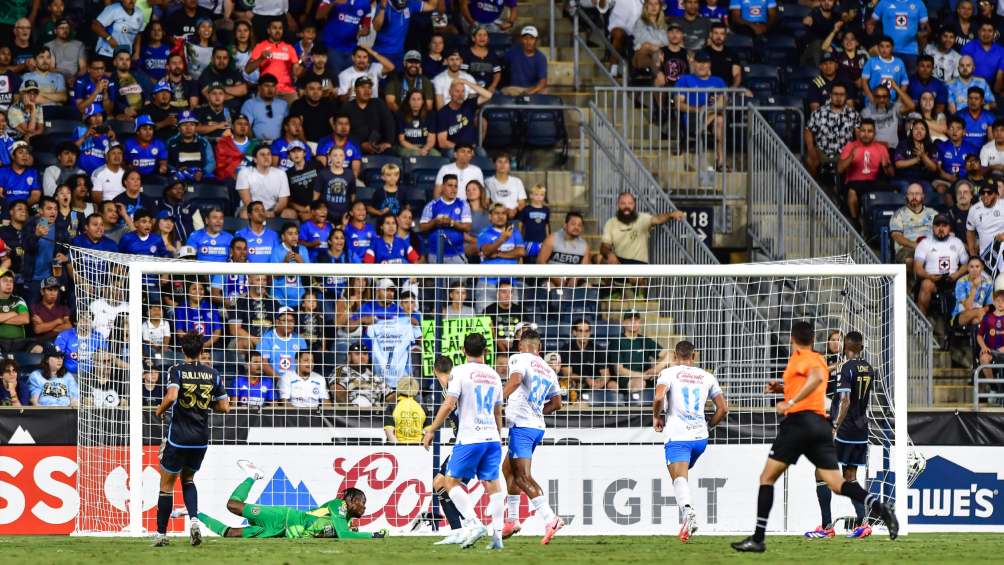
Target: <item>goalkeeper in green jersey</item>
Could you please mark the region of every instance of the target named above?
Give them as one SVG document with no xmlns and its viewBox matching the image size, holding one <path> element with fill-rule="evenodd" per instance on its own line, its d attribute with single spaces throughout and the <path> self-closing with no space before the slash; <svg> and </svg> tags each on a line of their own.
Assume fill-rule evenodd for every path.
<svg viewBox="0 0 1004 565">
<path fill-rule="evenodd" d="M 353 531 L 350 525 L 352 519 L 360 517 L 365 513 L 366 497 L 364 492 L 355 488 L 347 488 L 340 498 L 333 499 L 309 511 L 302 511 L 289 507 L 249 504 L 245 502 L 255 481 L 264 477 L 260 470 L 249 462 L 241 460 L 237 463 L 249 476 L 231 494 L 226 507 L 230 512 L 247 520 L 248 525 L 241 527 L 230 527 L 204 513 L 197 514 L 201 523 L 220 536 L 230 538 L 268 538 L 285 537 L 293 539 L 307 538 L 371 539 L 386 537 L 386 531 L 367 533 Z M 174 517 L 185 515 L 185 509 L 179 509 L 172 513 Z"/>
</svg>

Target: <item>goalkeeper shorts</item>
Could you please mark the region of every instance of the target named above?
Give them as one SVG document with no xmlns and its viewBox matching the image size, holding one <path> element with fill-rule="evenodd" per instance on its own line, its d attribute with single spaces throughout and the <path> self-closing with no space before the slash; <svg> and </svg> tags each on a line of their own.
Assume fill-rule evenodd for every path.
<svg viewBox="0 0 1004 565">
<path fill-rule="evenodd" d="M 290 524 L 301 524 L 299 517 L 300 512 L 294 509 L 284 507 L 249 504 L 245 504 L 242 515 L 248 522 L 248 526 L 243 527 L 242 538 L 265 538 L 284 537 L 286 528 Z"/>
</svg>

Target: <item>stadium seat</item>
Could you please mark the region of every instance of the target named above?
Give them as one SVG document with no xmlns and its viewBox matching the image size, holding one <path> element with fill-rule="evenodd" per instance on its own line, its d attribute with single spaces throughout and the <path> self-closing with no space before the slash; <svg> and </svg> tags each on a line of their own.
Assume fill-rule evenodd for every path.
<svg viewBox="0 0 1004 565">
<path fill-rule="evenodd" d="M 421 212 L 428 200 L 428 196 L 424 187 L 420 186 L 408 186 L 402 188 L 406 203 L 411 206 L 414 213 L 415 213 L 416 223 Z"/>
<path fill-rule="evenodd" d="M 888 226 L 893 214 L 904 205 L 904 198 L 898 191 L 874 191 L 866 194 L 862 199 L 862 215 L 867 220 L 869 239 L 876 238 L 882 228 Z"/>
<path fill-rule="evenodd" d="M 31 137 L 30 144 L 34 152 L 44 152 L 55 153 L 61 143 L 68 141 L 73 141 L 71 132 L 64 132 L 62 133 L 48 133 Z"/>
<path fill-rule="evenodd" d="M 370 185 L 373 180 L 382 179 L 381 169 L 386 164 L 392 164 L 396 165 L 403 170 L 403 165 L 399 157 L 392 155 L 364 155 L 361 160 L 362 164 L 361 177 L 365 185 Z"/>
<path fill-rule="evenodd" d="M 483 147 L 493 149 L 509 148 L 518 145 L 519 139 L 521 113 L 507 108 L 493 108 L 489 107 L 484 110 L 483 115 L 486 125 Z M 507 96 L 495 93 L 488 105 L 516 105 L 516 98 Z"/>
<path fill-rule="evenodd" d="M 229 189 L 226 185 L 209 183 L 202 182 L 194 185 L 194 191 L 186 193 L 185 200 L 204 199 L 230 199 L 230 194 Z"/>
<path fill-rule="evenodd" d="M 113 119 L 108 123 L 112 129 L 120 139 L 122 139 L 135 133 L 135 122 L 132 120 L 125 120 Z"/>
<path fill-rule="evenodd" d="M 47 134 L 71 134 L 76 128 L 81 126 L 80 122 L 75 120 L 61 119 L 54 119 L 48 122 L 47 122 L 44 131 Z"/>
<path fill-rule="evenodd" d="M 781 66 L 795 63 L 798 61 L 799 51 L 794 37 L 787 35 L 776 35 L 767 37 L 765 57 L 763 59 L 765 63 Z"/>
<path fill-rule="evenodd" d="M 281 233 L 282 226 L 291 221 L 287 219 L 283 218 L 273 218 L 266 221 L 266 227 L 274 231 L 278 234 Z"/>
<path fill-rule="evenodd" d="M 787 21 L 796 21 L 800 23 L 812 10 L 809 6 L 805 6 L 793 3 L 791 4 L 779 4 L 779 15 L 782 20 Z"/>
<path fill-rule="evenodd" d="M 748 36 L 731 33 L 726 39 L 725 45 L 739 60 L 744 65 L 752 62 L 754 51 L 752 38 Z"/>
<path fill-rule="evenodd" d="M 142 193 L 150 198 L 157 199 L 161 198 L 167 185 L 167 179 L 160 176 L 151 176 L 143 180 Z"/>
<path fill-rule="evenodd" d="M 426 156 L 415 156 L 404 158 L 404 167 L 407 177 L 406 182 L 410 184 L 430 184 L 435 182 L 436 175 L 441 167 L 450 163 L 450 160 L 442 157 Z"/>
<path fill-rule="evenodd" d="M 565 128 L 564 111 L 556 108 L 556 110 L 526 110 L 525 119 L 526 127 L 524 141 L 525 145 L 532 148 L 551 148 L 563 144 L 567 147 L 567 133 Z M 561 99 L 556 96 L 544 95 L 534 95 L 529 98 L 529 103 L 535 105 L 561 105 Z"/>
<path fill-rule="evenodd" d="M 489 41 L 488 48 L 497 56 L 501 59 L 504 57 L 505 52 L 509 50 L 512 45 L 512 37 L 509 33 L 501 32 L 497 32 L 495 33 L 489 33 Z"/>
<path fill-rule="evenodd" d="M 784 92 L 789 95 L 803 99 L 807 97 L 811 82 L 819 73 L 818 69 L 811 66 L 796 66 L 785 71 L 783 79 L 784 87 Z"/>
<path fill-rule="evenodd" d="M 478 167 L 482 170 L 484 178 L 486 179 L 495 174 L 495 165 L 493 160 L 487 157 L 475 155 L 470 163 Z"/>
<path fill-rule="evenodd" d="M 212 209 L 217 208 L 223 211 L 226 216 L 228 206 L 230 206 L 230 202 L 229 199 L 202 197 L 199 198 L 188 199 L 186 200 L 197 208 L 198 208 L 204 219 Z"/>
<path fill-rule="evenodd" d="M 46 167 L 59 164 L 55 154 L 47 152 L 33 152 L 34 160 L 34 166 L 39 172 L 43 172 Z"/>
<path fill-rule="evenodd" d="M 231 233 L 235 233 L 240 230 L 244 229 L 248 225 L 247 221 L 242 219 L 238 217 L 230 216 L 226 216 L 224 219 L 223 229 Z"/>
<path fill-rule="evenodd" d="M 751 64 L 744 67 L 743 72 L 743 85 L 752 91 L 755 96 L 779 94 L 780 78 L 776 66 L 763 64 Z"/>
<path fill-rule="evenodd" d="M 22 373 L 29 373 L 41 367 L 42 359 L 42 355 L 37 353 L 23 352 L 14 352 L 10 355 Z"/>
<path fill-rule="evenodd" d="M 53 120 L 71 120 L 75 122 L 79 125 L 80 123 L 81 115 L 74 104 L 69 103 L 61 105 L 47 105 L 43 106 L 43 116 L 46 121 Z"/>
<path fill-rule="evenodd" d="M 365 186 L 357 186 L 355 194 L 357 201 L 370 202 L 372 199 L 377 189 L 377 187 L 372 184 L 368 184 Z"/>
</svg>

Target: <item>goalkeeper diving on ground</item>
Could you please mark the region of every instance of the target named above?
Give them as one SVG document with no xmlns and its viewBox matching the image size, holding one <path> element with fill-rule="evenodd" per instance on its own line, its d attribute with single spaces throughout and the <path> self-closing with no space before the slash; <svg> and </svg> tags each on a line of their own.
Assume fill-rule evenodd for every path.
<svg viewBox="0 0 1004 565">
<path fill-rule="evenodd" d="M 248 476 L 231 494 L 226 507 L 231 513 L 247 520 L 247 526 L 232 527 L 202 512 L 198 513 L 198 520 L 216 534 L 226 538 L 279 538 L 284 537 L 294 539 L 309 538 L 378 539 L 387 536 L 386 530 L 370 533 L 353 531 L 351 521 L 365 514 L 366 494 L 357 488 L 347 488 L 340 498 L 332 499 L 311 510 L 303 511 L 290 507 L 250 504 L 245 502 L 255 482 L 263 478 L 264 474 L 250 462 L 242 460 L 237 463 Z M 172 518 L 188 515 L 183 507 L 172 512 Z"/>
</svg>

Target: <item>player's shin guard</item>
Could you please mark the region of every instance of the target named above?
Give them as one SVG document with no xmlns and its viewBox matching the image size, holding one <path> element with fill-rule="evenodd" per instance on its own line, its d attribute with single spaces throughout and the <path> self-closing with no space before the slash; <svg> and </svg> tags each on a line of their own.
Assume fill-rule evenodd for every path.
<svg viewBox="0 0 1004 565">
<path fill-rule="evenodd" d="M 489 509 L 491 517 L 491 526 L 493 531 L 493 535 L 497 536 L 501 535 L 505 514 L 505 499 L 506 495 L 502 492 L 493 494 L 489 496 Z"/>
<path fill-rule="evenodd" d="M 683 508 L 691 505 L 691 501 L 688 478 L 684 477 L 678 477 L 673 480 L 674 492 L 678 507 Z"/>
<path fill-rule="evenodd" d="M 157 514 L 157 532 L 160 534 L 166 534 L 168 523 L 173 507 L 173 492 L 160 492 L 158 497 Z"/>
<path fill-rule="evenodd" d="M 816 482 L 816 493 L 821 513 L 821 523 L 824 528 L 828 528 L 832 523 L 831 506 L 832 496 L 832 492 L 827 484 L 822 481 Z"/>
<path fill-rule="evenodd" d="M 461 516 L 445 488 L 436 492 L 439 499 L 443 514 L 446 516 L 447 521 L 452 529 L 456 530 L 462 527 L 463 516 Z M 435 520 L 439 520 L 437 516 Z"/>
<path fill-rule="evenodd" d="M 198 519 L 212 531 L 222 537 L 225 537 L 229 527 L 217 520 L 203 513 L 198 513 Z"/>
<path fill-rule="evenodd" d="M 760 543 L 764 542 L 766 528 L 770 512 L 773 504 L 774 492 L 774 485 L 760 485 L 759 489 L 757 505 L 757 519 L 755 531 L 752 537 L 754 541 Z"/>
<path fill-rule="evenodd" d="M 469 525 L 474 524 L 481 525 L 480 521 L 475 513 L 473 504 L 465 490 L 459 484 L 449 491 L 449 497 L 453 502 L 456 509 L 464 518 L 463 525 Z"/>
<path fill-rule="evenodd" d="M 198 518 L 198 494 L 197 489 L 193 481 L 188 481 L 186 482 L 182 482 L 182 491 L 184 503 L 189 516 Z"/>
<path fill-rule="evenodd" d="M 229 498 L 231 500 L 237 500 L 241 502 L 245 502 L 249 495 L 251 489 L 254 483 L 254 479 L 249 477 L 239 484 L 232 493 Z M 186 500 L 186 506 L 187 504 L 187 498 Z"/>
</svg>

